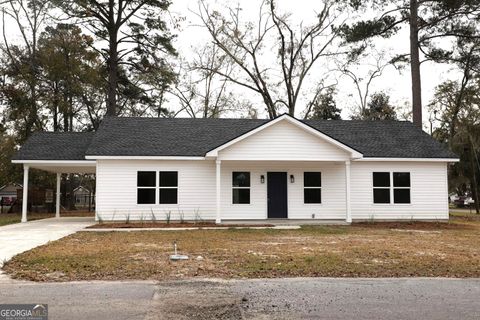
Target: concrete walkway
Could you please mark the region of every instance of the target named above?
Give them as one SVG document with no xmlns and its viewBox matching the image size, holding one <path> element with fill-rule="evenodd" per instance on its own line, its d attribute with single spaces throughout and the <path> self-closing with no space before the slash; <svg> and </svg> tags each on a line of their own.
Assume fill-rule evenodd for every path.
<svg viewBox="0 0 480 320">
<path fill-rule="evenodd" d="M 11 259 L 13 256 L 36 247 L 61 238 L 76 232 L 86 227 L 95 223 L 94 217 L 65 217 L 63 218 L 51 218 L 27 222 L 8 225 L 0 227 L 0 267 L 7 261 Z"/>
</svg>

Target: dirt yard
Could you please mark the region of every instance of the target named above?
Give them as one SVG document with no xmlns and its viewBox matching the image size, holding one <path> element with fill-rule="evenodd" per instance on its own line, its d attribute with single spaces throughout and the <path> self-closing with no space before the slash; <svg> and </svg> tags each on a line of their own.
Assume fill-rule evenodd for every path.
<svg viewBox="0 0 480 320">
<path fill-rule="evenodd" d="M 307 276 L 324 277 L 404 277 L 412 276 L 431 277 L 480 277 L 480 219 L 473 217 L 457 217 L 447 223 L 423 222 L 389 223 L 359 223 L 348 226 L 306 226 L 296 230 L 233 230 L 156 231 L 130 232 L 81 232 L 17 256 L 4 266 L 4 270 L 15 278 L 39 281 L 153 279 L 161 280 L 202 277 L 235 278 L 262 278 Z M 188 255 L 190 260 L 173 262 L 169 260 L 175 240 L 178 245 L 179 253 Z"/>
</svg>

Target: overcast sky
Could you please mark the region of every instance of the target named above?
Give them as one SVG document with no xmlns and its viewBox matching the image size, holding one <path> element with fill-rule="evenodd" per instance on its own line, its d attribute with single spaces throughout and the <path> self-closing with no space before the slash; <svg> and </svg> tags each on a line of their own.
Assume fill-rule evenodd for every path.
<svg viewBox="0 0 480 320">
<path fill-rule="evenodd" d="M 176 45 L 181 55 L 188 56 L 195 46 L 200 46 L 205 42 L 210 40 L 207 31 L 199 26 L 198 18 L 191 11 L 198 12 L 197 0 L 174 1 L 171 10 L 178 15 L 183 15 L 186 19 L 176 41 Z M 371 91 L 385 91 L 390 95 L 395 105 L 403 105 L 411 101 L 411 88 L 410 71 L 408 67 L 400 74 L 394 67 L 388 67 L 381 78 L 374 80 Z M 428 121 L 426 106 L 431 99 L 435 88 L 439 83 L 448 78 L 453 79 L 457 76 L 452 67 L 427 62 L 422 64 L 422 94 L 424 109 L 424 122 Z M 319 1 L 301 0 L 277 0 L 277 6 L 280 12 L 292 12 L 292 20 L 296 23 L 302 22 L 307 23 L 315 18 L 315 12 L 320 11 Z M 356 92 L 352 82 L 348 78 L 340 77 L 338 85 L 338 106 L 343 109 L 342 116 L 348 118 L 349 112 L 356 102 Z M 399 33 L 390 39 L 376 41 L 378 50 L 384 50 L 391 53 L 409 53 L 409 35 L 408 28 L 404 27 Z M 240 1 L 245 17 L 257 18 L 260 0 Z M 226 6 L 236 6 L 237 1 L 217 0 L 209 0 L 210 5 L 220 9 Z M 322 74 L 325 70 L 320 62 L 312 71 L 312 73 Z M 365 67 L 361 72 L 366 73 Z M 365 65 L 370 62 L 364 61 Z"/>
<path fill-rule="evenodd" d="M 197 0 L 174 0 L 170 9 L 174 17 L 184 17 L 180 30 L 176 31 L 177 35 L 175 46 L 178 50 L 180 55 L 187 58 L 192 56 L 193 50 L 211 40 L 207 31 L 201 27 L 198 19 L 193 12 L 198 12 L 198 5 Z M 383 91 L 391 95 L 393 105 L 402 106 L 411 101 L 411 90 L 410 71 L 408 67 L 400 74 L 394 67 L 388 67 L 381 78 L 375 79 L 370 92 Z M 424 63 L 421 70 L 422 74 L 422 89 L 424 112 L 423 118 L 425 126 L 428 122 L 427 105 L 432 98 L 435 87 L 441 82 L 447 79 L 455 79 L 459 76 L 452 67 L 430 63 Z M 277 0 L 277 6 L 280 12 L 288 12 L 292 13 L 291 20 L 296 24 L 301 22 L 307 24 L 315 19 L 315 14 L 320 8 L 320 1 L 298 0 Z M 338 80 L 338 94 L 337 101 L 338 107 L 342 109 L 342 118 L 349 118 L 350 111 L 356 104 L 357 99 L 355 89 L 351 80 L 341 76 Z M 385 51 L 391 55 L 395 53 L 409 53 L 409 38 L 408 28 L 404 27 L 398 34 L 387 40 L 379 40 L 375 42 L 379 51 Z M 246 1 L 240 1 L 244 17 L 256 19 L 258 15 L 260 0 L 250 0 Z M 216 0 L 207 0 L 209 5 L 222 11 L 227 6 L 236 6 L 238 1 Z M 259 117 L 266 117 L 261 100 L 250 92 L 246 93 L 244 89 L 238 88 L 239 93 L 252 98 L 260 111 Z M 311 71 L 312 79 L 320 79 L 324 76 L 326 69 L 325 65 L 319 61 Z M 19 34 L 14 25 L 7 24 L 7 36 L 10 41 L 15 41 Z M 360 74 L 366 74 L 370 61 L 363 61 L 364 65 L 360 70 Z M 174 109 L 179 105 L 172 97 L 169 106 Z M 298 110 L 303 110 L 303 106 L 299 106 Z"/>
</svg>

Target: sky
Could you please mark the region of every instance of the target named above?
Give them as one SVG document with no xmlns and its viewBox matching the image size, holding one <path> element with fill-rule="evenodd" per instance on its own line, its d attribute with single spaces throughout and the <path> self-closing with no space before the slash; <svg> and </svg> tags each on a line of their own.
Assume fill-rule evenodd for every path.
<svg viewBox="0 0 480 320">
<path fill-rule="evenodd" d="M 180 56 L 190 58 L 195 50 L 211 40 L 207 31 L 201 26 L 198 18 L 195 14 L 198 10 L 198 0 L 173 0 L 170 10 L 173 17 L 185 19 L 180 23 L 180 29 L 175 31 L 177 35 L 174 44 L 178 51 Z M 411 98 L 411 88 L 410 71 L 408 66 L 400 74 L 394 67 L 387 67 L 381 77 L 374 80 L 371 87 L 370 92 L 383 91 L 390 95 L 392 104 L 408 109 Z M 452 67 L 427 62 L 422 64 L 421 68 L 422 76 L 422 95 L 424 110 L 423 117 L 425 126 L 428 125 L 427 105 L 432 98 L 436 86 L 446 79 L 456 79 L 459 75 Z M 291 12 L 291 21 L 297 26 L 301 23 L 307 24 L 313 21 L 320 8 L 321 1 L 300 0 L 277 0 L 277 6 L 280 12 Z M 346 77 L 337 77 L 333 80 L 338 81 L 337 90 L 337 106 L 342 109 L 342 117 L 348 119 L 358 100 L 356 91 L 351 80 Z M 409 33 L 406 25 L 400 32 L 391 38 L 386 40 L 379 39 L 375 41 L 377 52 L 385 51 L 389 56 L 398 53 L 409 53 Z M 246 19 L 257 19 L 261 0 L 245 0 L 241 2 L 242 14 Z M 260 112 L 259 117 L 266 117 L 261 99 L 244 88 L 236 87 L 236 92 L 240 95 L 251 97 Z M 326 64 L 319 61 L 311 71 L 311 83 L 326 76 L 328 68 Z M 217 0 L 207 0 L 208 5 L 222 12 L 227 6 L 234 7 L 238 5 L 239 1 Z M 7 38 L 12 42 L 20 35 L 13 25 L 7 23 L 6 28 Z M 370 59 L 363 60 L 357 70 L 359 76 L 365 75 L 369 69 L 368 64 L 374 62 Z M 178 102 L 171 96 L 169 106 L 173 110 L 178 109 Z M 274 59 L 274 54 L 265 57 L 263 62 L 268 64 L 269 59 Z M 303 106 L 306 100 L 302 100 L 298 109 L 303 110 Z M 184 112 L 178 116 L 187 116 Z M 365 12 L 366 17 L 372 12 Z M 230 114 L 226 116 L 235 117 Z M 300 112 L 297 116 L 301 116 Z"/>
<path fill-rule="evenodd" d="M 198 11 L 197 0 L 185 0 L 183 1 L 174 1 L 171 9 L 175 14 L 184 16 L 185 20 L 182 24 L 182 29 L 178 34 L 176 45 L 181 55 L 188 56 L 195 48 L 210 40 L 208 32 L 199 25 L 199 21 L 194 12 Z M 402 72 L 398 72 L 394 67 L 387 67 L 381 77 L 376 79 L 372 84 L 370 92 L 383 91 L 391 95 L 391 102 L 395 105 L 409 108 L 411 97 L 411 89 L 410 70 L 408 66 Z M 442 65 L 426 62 L 421 65 L 422 79 L 422 97 L 424 108 L 424 122 L 428 124 L 427 104 L 432 98 L 436 86 L 446 79 L 455 79 L 458 75 L 451 66 Z M 306 24 L 314 18 L 314 13 L 318 12 L 320 1 L 298 0 L 277 0 L 277 7 L 282 12 L 290 12 L 292 21 L 297 24 L 301 21 Z M 338 80 L 338 89 L 337 104 L 342 110 L 342 118 L 348 118 L 357 101 L 356 91 L 351 80 L 341 76 Z M 389 54 L 409 52 L 409 29 L 405 26 L 398 34 L 387 40 L 379 39 L 375 41 L 378 51 L 384 51 Z M 245 17 L 257 18 L 260 0 L 240 1 Z M 236 6 L 238 2 L 223 0 L 209 0 L 208 4 L 221 10 L 227 6 Z M 368 64 L 374 61 L 363 61 L 363 65 L 358 70 L 359 75 L 366 75 Z M 320 62 L 311 72 L 320 75 L 326 71 Z"/>
</svg>

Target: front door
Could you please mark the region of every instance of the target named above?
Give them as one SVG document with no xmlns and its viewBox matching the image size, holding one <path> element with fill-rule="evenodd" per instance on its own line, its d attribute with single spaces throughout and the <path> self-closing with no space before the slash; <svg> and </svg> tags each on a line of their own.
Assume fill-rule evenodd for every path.
<svg viewBox="0 0 480 320">
<path fill-rule="evenodd" d="M 268 219 L 285 219 L 288 217 L 287 194 L 287 172 L 267 172 L 267 186 L 268 208 Z"/>
</svg>

